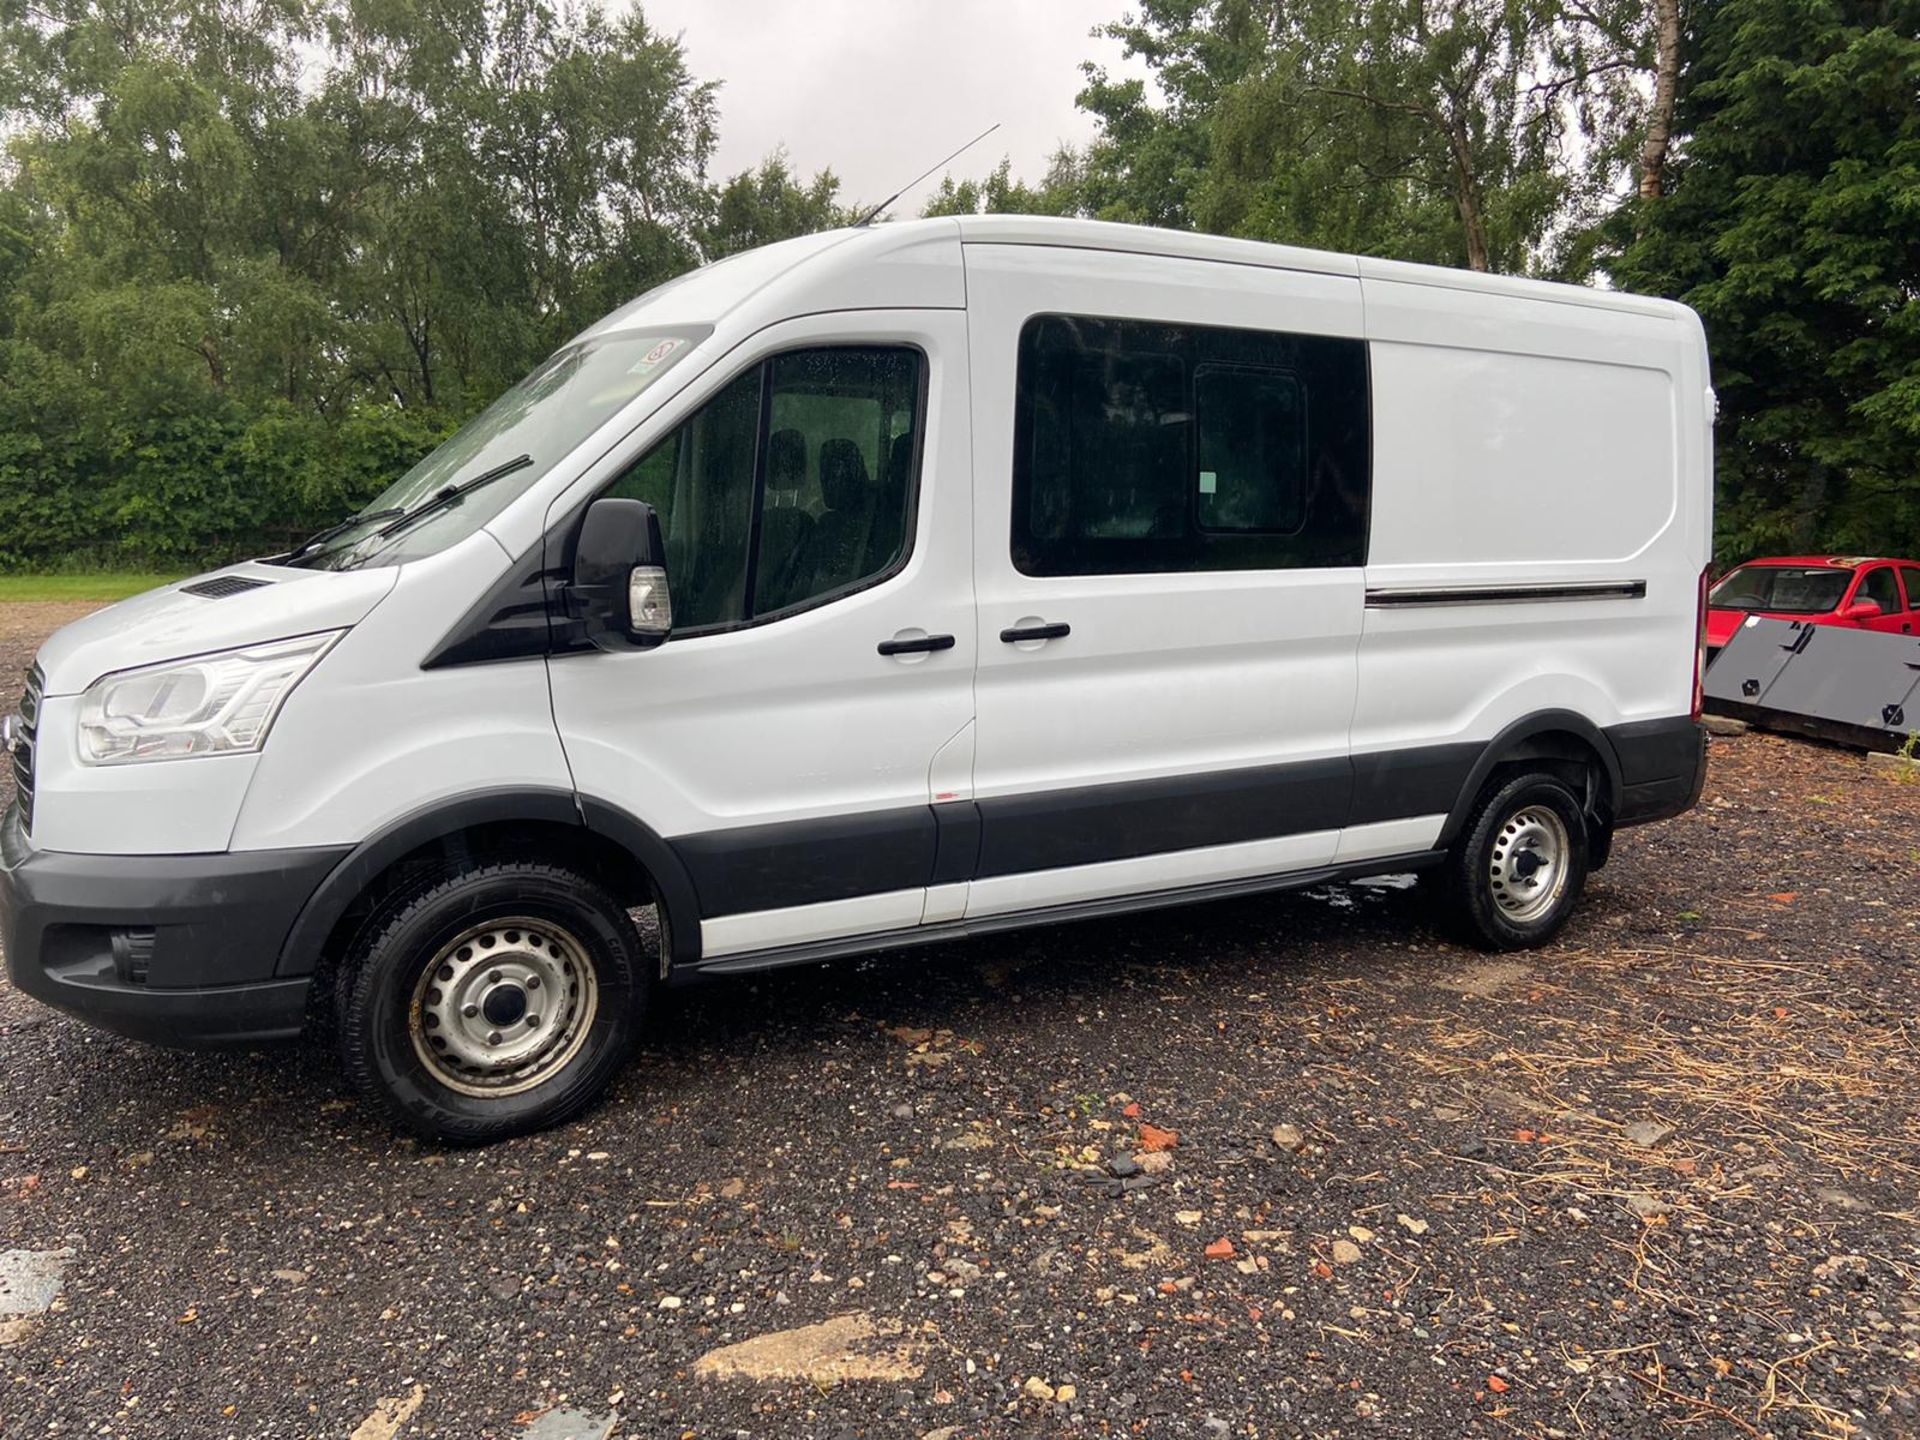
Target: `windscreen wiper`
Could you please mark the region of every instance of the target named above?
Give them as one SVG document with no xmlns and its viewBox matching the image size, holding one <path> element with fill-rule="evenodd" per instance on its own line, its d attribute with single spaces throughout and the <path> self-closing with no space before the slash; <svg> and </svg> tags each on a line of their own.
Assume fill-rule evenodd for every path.
<svg viewBox="0 0 1920 1440">
<path fill-rule="evenodd" d="M 407 511 L 377 533 L 383 539 L 398 533 L 431 513 L 439 511 L 480 487 L 534 464 L 532 455 L 525 453 L 469 479 L 443 487 L 413 510 Z"/>
<path fill-rule="evenodd" d="M 302 557 L 340 535 L 360 526 L 380 521 L 393 519 L 405 513 L 401 507 L 388 507 L 377 511 L 353 514 L 342 521 L 325 528 L 304 540 L 287 555 L 283 563 L 289 563 Z"/>
</svg>

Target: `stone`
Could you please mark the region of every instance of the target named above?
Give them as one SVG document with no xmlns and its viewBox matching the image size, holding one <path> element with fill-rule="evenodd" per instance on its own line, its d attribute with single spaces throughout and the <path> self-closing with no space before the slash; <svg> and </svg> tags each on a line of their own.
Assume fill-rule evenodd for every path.
<svg viewBox="0 0 1920 1440">
<path fill-rule="evenodd" d="M 1644 1193 L 1629 1195 L 1626 1201 L 1627 1207 L 1636 1217 L 1647 1220 L 1665 1215 L 1669 1208 L 1665 1202 L 1656 1196 Z"/>
<path fill-rule="evenodd" d="M 1303 1133 L 1298 1126 L 1288 1123 L 1283 1123 L 1275 1126 L 1271 1133 L 1272 1142 L 1279 1148 L 1292 1152 L 1297 1152 L 1305 1146 L 1306 1141 Z"/>
<path fill-rule="evenodd" d="M 514 1440 L 605 1440 L 611 1435 L 618 1417 L 612 1413 L 596 1415 L 582 1410 L 567 1408 L 549 1410 L 534 1420 L 528 1427 L 517 1434 Z"/>
<path fill-rule="evenodd" d="M 1359 1262 L 1362 1257 L 1362 1252 L 1358 1244 L 1346 1239 L 1340 1239 L 1333 1242 L 1332 1249 L 1332 1258 L 1337 1264 L 1348 1265 Z"/>
<path fill-rule="evenodd" d="M 1429 1222 L 1423 1219 L 1401 1213 L 1396 1216 L 1397 1223 L 1414 1236 L 1423 1236 L 1427 1234 L 1430 1228 Z"/>
<path fill-rule="evenodd" d="M 425 1387 L 415 1384 L 407 1395 L 399 1397 L 382 1397 L 377 1401 L 373 1410 L 350 1435 L 349 1440 L 392 1440 L 420 1408 L 426 1395 Z"/>
<path fill-rule="evenodd" d="M 1041 1377 L 1033 1376 L 1027 1379 L 1022 1388 L 1024 1394 L 1033 1399 L 1050 1402 L 1056 1398 L 1056 1390 Z"/>
<path fill-rule="evenodd" d="M 46 1251 L 12 1250 L 0 1252 L 0 1348 L 24 1342 L 61 1293 L 66 1265 L 75 1252 L 69 1248 Z"/>
<path fill-rule="evenodd" d="M 1113 1176 L 1124 1178 L 1140 1174 L 1141 1165 L 1129 1154 L 1122 1153 L 1114 1156 L 1108 1164 Z"/>
<path fill-rule="evenodd" d="M 704 1379 L 744 1379 L 760 1381 L 802 1381 L 828 1387 L 849 1381 L 907 1381 L 921 1378 L 924 1343 L 899 1339 L 904 1327 L 898 1319 L 877 1320 L 870 1313 L 854 1312 L 811 1325 L 766 1334 L 708 1352 L 694 1363 L 694 1376 Z"/>
<path fill-rule="evenodd" d="M 1641 1120 L 1630 1123 L 1623 1128 L 1623 1134 L 1632 1143 L 1646 1149 L 1656 1148 L 1675 1133 L 1675 1126 L 1649 1120 Z"/>
<path fill-rule="evenodd" d="M 1751 728 L 1749 722 L 1732 717 L 1710 714 L 1701 717 L 1701 725 L 1709 734 L 1725 738 L 1733 738 L 1748 734 Z"/>
</svg>

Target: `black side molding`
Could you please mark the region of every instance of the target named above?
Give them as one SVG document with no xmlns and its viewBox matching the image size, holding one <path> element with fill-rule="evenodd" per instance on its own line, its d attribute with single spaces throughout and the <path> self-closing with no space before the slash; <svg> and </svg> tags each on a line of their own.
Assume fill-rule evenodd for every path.
<svg viewBox="0 0 1920 1440">
<path fill-rule="evenodd" d="M 1375 609 L 1546 602 L 1642 599 L 1647 594 L 1646 580 L 1613 582 L 1561 582 L 1471 586 L 1413 587 L 1379 587 L 1366 590 L 1365 607 Z"/>
</svg>

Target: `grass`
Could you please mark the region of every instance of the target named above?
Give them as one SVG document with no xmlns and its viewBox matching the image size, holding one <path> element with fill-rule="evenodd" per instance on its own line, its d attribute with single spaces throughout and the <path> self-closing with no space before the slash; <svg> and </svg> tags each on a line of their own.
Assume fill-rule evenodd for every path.
<svg viewBox="0 0 1920 1440">
<path fill-rule="evenodd" d="M 94 601 L 105 603 L 120 600 L 178 579 L 177 575 L 148 573 L 85 572 L 79 573 L 36 575 L 0 575 L 0 603 L 43 601 L 84 602 Z"/>
</svg>

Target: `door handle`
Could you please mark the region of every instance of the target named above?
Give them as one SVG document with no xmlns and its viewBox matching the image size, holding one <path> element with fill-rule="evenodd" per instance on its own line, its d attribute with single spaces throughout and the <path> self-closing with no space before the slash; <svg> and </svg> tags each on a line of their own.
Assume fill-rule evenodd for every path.
<svg viewBox="0 0 1920 1440">
<path fill-rule="evenodd" d="M 879 643 L 877 648 L 880 655 L 885 656 L 943 651 L 955 647 L 955 637 L 950 634 L 930 634 L 914 638 L 885 640 Z"/>
<path fill-rule="evenodd" d="M 1070 625 L 1064 622 L 1052 622 L 1022 627 L 1003 629 L 998 636 L 1002 642 L 1011 644 L 1025 642 L 1050 640 L 1065 637 L 1070 634 Z"/>
</svg>

